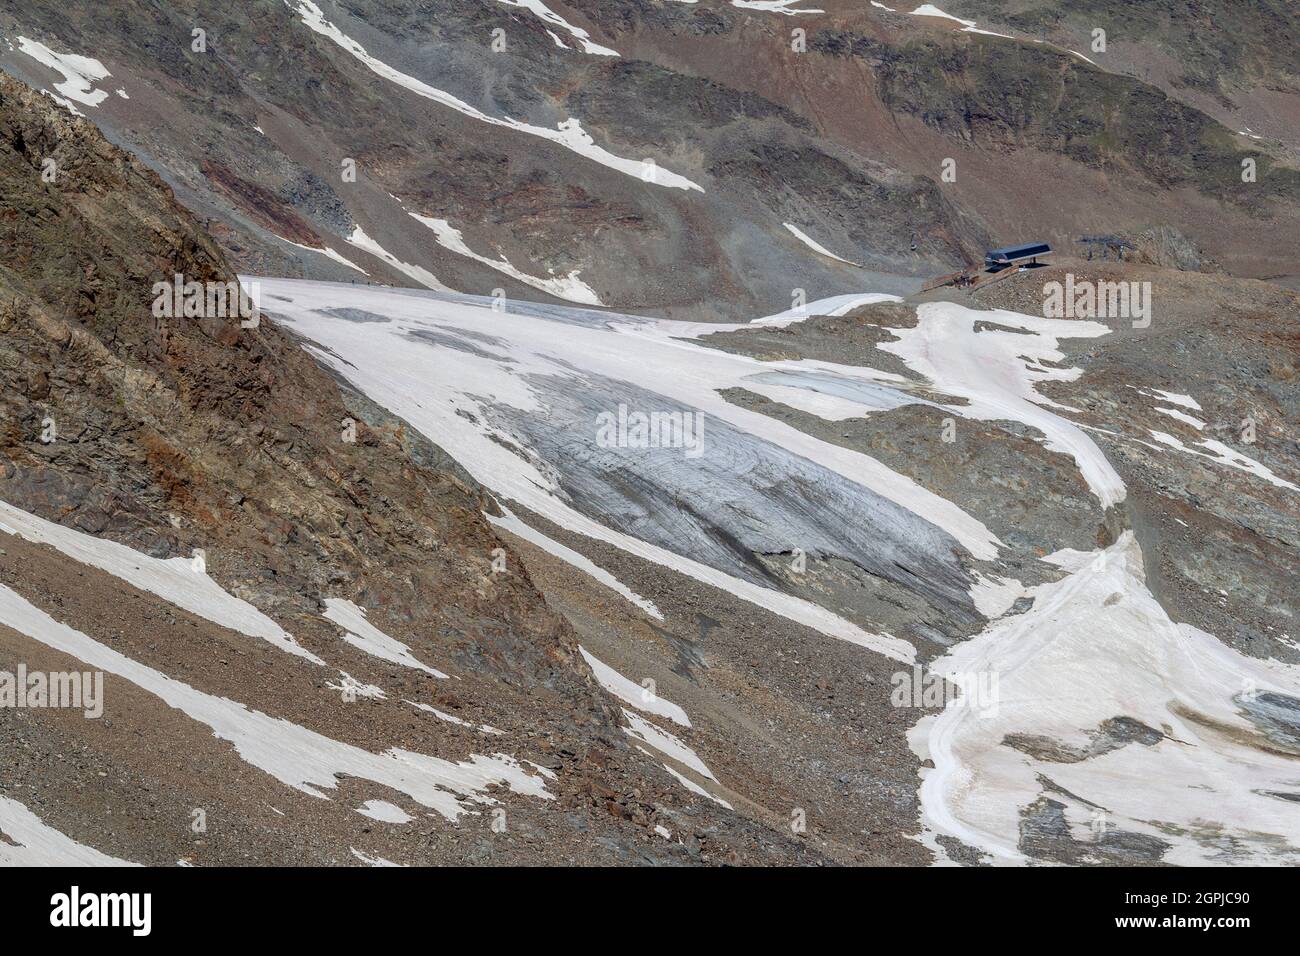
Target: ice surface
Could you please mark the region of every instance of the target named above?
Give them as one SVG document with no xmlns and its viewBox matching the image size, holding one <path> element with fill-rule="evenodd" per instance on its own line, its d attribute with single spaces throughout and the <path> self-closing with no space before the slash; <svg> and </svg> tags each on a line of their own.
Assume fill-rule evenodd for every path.
<svg viewBox="0 0 1300 956">
<path fill-rule="evenodd" d="M 835 445 L 724 399 L 718 392 L 772 372 L 821 370 L 807 363 L 768 363 L 704 347 L 687 339 L 701 331 L 697 323 L 675 323 L 513 302 L 498 311 L 489 300 L 282 280 L 262 280 L 263 293 L 276 296 L 276 318 L 323 347 L 317 356 L 363 392 L 442 446 L 482 484 L 568 530 L 603 540 L 823 631 L 904 660 L 912 657 L 911 645 L 887 635 L 871 634 L 813 604 L 777 590 L 754 554 L 836 555 L 880 576 L 913 587 L 958 614 L 975 612 L 968 594 L 972 582 L 958 559 L 962 547 L 981 560 L 997 556 L 998 539 L 968 514 L 870 457 Z M 704 416 L 699 455 L 681 447 L 641 448 L 600 441 L 598 418 L 621 408 Z M 359 325 L 339 317 L 340 305 L 392 319 Z M 881 372 L 839 372 L 878 385 Z M 864 297 L 847 296 L 841 308 Z"/>
</svg>

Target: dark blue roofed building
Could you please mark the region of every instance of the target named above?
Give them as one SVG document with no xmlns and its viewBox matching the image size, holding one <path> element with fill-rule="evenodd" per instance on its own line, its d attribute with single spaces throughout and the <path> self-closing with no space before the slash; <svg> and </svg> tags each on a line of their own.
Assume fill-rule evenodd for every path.
<svg viewBox="0 0 1300 956">
<path fill-rule="evenodd" d="M 994 270 L 1006 268 L 1010 266 L 1028 263 L 1036 264 L 1039 257 L 1050 255 L 1053 251 L 1048 243 L 1028 243 L 989 251 L 985 255 L 985 267 Z"/>
</svg>

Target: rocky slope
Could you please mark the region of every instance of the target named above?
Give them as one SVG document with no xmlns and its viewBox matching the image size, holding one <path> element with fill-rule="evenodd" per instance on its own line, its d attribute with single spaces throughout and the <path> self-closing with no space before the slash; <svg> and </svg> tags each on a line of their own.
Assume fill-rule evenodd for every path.
<svg viewBox="0 0 1300 956">
<path fill-rule="evenodd" d="M 775 11 L 727 3 L 344 0 L 58 6 L 34 0 L 0 13 L 0 82 L 0 671 L 105 671 L 105 714 L 0 706 L 0 862 L 287 863 L 1284 863 L 1300 851 L 1292 813 L 1300 699 L 1292 588 L 1297 568 L 1296 293 L 1298 174 L 1285 136 L 1236 132 L 1238 113 L 1287 109 L 1295 75 L 1262 38 L 1289 36 L 1285 9 L 1206 6 L 1238 34 L 1204 38 L 1191 5 L 962 4 L 920 14 L 842 0 Z M 1049 237 L 1066 255 L 978 290 L 914 290 L 1000 241 Z M 1044 290 L 1066 279 L 1150 283 L 1152 317 L 1046 318 Z M 157 282 L 229 283 L 249 275 L 260 318 L 157 315 Z M 610 439 L 599 422 L 630 410 L 668 422 L 663 444 Z M 1080 233 L 1116 235 L 1127 263 L 1070 257 Z M 1111 26 L 1112 56 L 1087 45 L 1093 18 Z M 697 424 L 695 447 L 674 440 L 673 417 Z"/>
<path fill-rule="evenodd" d="M 49 90 L 61 79 L 45 54 L 93 56 L 106 74 L 77 107 L 160 172 L 204 219 L 239 269 L 247 272 L 432 286 L 524 298 L 545 295 L 701 318 L 760 314 L 785 306 L 796 289 L 910 291 L 919 277 L 952 270 L 994 244 L 1036 236 L 1070 246 L 1080 233 L 1174 227 L 1235 274 L 1289 275 L 1284 249 L 1295 245 L 1296 167 L 1274 136 L 1255 140 L 1232 121 L 1128 69 L 1136 53 L 1173 45 L 1197 77 L 1225 57 L 1246 85 L 1292 88 L 1291 75 L 1261 40 L 1206 40 L 1193 52 L 1188 16 L 1142 34 L 1123 4 L 1099 4 L 1081 19 L 1052 4 L 1020 15 L 1009 37 L 963 31 L 957 22 L 837 0 L 788 15 L 711 0 L 689 5 L 653 0 L 553 3 L 547 16 L 502 0 L 468 3 L 292 2 L 67 5 L 32 0 L 0 16 L 0 67 Z M 1116 54 L 1076 55 L 1078 26 L 1094 15 L 1114 24 Z M 1247 17 L 1253 37 L 1269 35 L 1267 16 Z M 1254 183 L 1240 182 L 1244 158 L 1258 166 Z M 436 232 L 411 214 L 447 223 Z M 788 223 L 831 255 L 805 244 Z"/>
<path fill-rule="evenodd" d="M 151 170 L 106 142 L 93 126 L 9 78 L 0 78 L 0 213 L 6 236 L 0 267 L 3 397 L 0 563 L 6 616 L 0 630 L 0 670 L 107 670 L 102 723 L 65 710 L 0 709 L 4 732 L 0 827 L 18 846 L 25 812 L 72 839 L 122 859 L 150 863 L 356 863 L 352 850 L 398 862 L 745 859 L 796 860 L 805 851 L 778 830 L 757 844 L 738 816 L 714 824 L 709 804 L 683 809 L 671 777 L 624 742 L 615 703 L 594 682 L 566 622 L 545 605 L 520 560 L 482 515 L 490 500 L 440 450 L 358 395 L 343 391 L 285 332 L 269 322 L 245 329 L 237 319 L 154 318 L 152 285 L 177 273 L 203 281 L 234 278 L 223 255 Z M 221 699 L 237 702 L 228 722 L 258 711 L 279 721 L 286 755 L 310 738 L 362 763 L 392 748 L 451 759 L 503 751 L 543 768 L 501 795 L 518 839 L 497 838 L 486 810 L 455 827 L 429 827 L 427 812 L 396 783 L 366 788 L 356 769 L 328 779 L 326 801 L 275 781 L 280 758 L 251 755 L 227 724 L 202 725 Z M 367 608 L 370 624 L 409 647 L 420 668 L 375 656 L 324 615 L 327 599 Z M 414 843 L 355 815 L 353 805 L 382 797 L 424 818 L 427 838 Z M 15 610 L 31 605 L 87 638 L 80 650 L 55 642 L 53 626 L 28 630 Z M 294 635 L 277 649 L 246 632 L 249 604 Z M 214 614 L 185 597 L 211 580 L 235 600 Z M 194 579 L 176 592 L 158 590 L 168 558 Z M 95 558 L 95 541 L 121 542 L 129 566 Z M 667 842 L 651 828 L 665 820 L 681 839 Z M 196 809 L 210 822 L 202 832 L 191 827 Z M 541 786 L 550 800 L 518 794 Z"/>
</svg>

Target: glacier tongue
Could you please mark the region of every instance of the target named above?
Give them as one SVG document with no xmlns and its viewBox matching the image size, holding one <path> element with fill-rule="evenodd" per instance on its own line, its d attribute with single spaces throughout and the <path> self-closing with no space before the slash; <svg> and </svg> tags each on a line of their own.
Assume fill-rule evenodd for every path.
<svg viewBox="0 0 1300 956">
<path fill-rule="evenodd" d="M 869 457 L 831 444 L 726 400 L 718 392 L 794 363 L 767 363 L 685 342 L 698 326 L 553 306 L 509 302 L 502 310 L 487 299 L 286 280 L 262 280 L 263 309 L 319 346 L 318 358 L 368 396 L 440 444 L 486 487 L 559 525 L 696 578 L 810 627 L 909 662 L 915 657 L 910 643 L 886 634 L 874 634 L 809 601 L 779 591 L 755 555 L 801 552 L 845 561 L 918 593 L 956 617 L 976 615 L 962 555 L 988 561 L 999 553 L 998 539 L 968 514 Z M 698 423 L 700 447 L 638 447 L 601 427 L 638 413 L 667 415 Z"/>
</svg>

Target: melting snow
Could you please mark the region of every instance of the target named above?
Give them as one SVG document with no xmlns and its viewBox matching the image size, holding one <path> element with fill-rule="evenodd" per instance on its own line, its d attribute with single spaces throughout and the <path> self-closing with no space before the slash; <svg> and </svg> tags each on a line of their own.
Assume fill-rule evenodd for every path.
<svg viewBox="0 0 1300 956">
<path fill-rule="evenodd" d="M 326 800 L 325 790 L 335 789 L 339 775 L 365 780 L 402 793 L 454 822 L 467 809 L 466 803 L 495 803 L 484 791 L 493 784 L 504 784 L 517 793 L 544 799 L 553 799 L 540 777 L 525 772 L 516 760 L 500 753 L 490 757 L 474 755 L 459 763 L 397 748 L 378 754 L 333 739 L 289 721 L 268 716 L 229 699 L 209 695 L 138 662 L 57 621 L 6 586 L 0 585 L 0 623 L 60 652 L 77 658 L 91 667 L 120 676 L 211 729 L 215 736 L 232 744 L 241 758 L 293 789 Z"/>
<path fill-rule="evenodd" d="M 911 15 L 918 16 L 926 16 L 950 20 L 961 24 L 968 29 L 976 27 L 976 21 L 965 20 L 951 15 L 931 4 L 924 4 L 911 11 Z"/>
<path fill-rule="evenodd" d="M 445 679 L 449 676 L 424 664 L 415 658 L 408 646 L 384 633 L 368 621 L 365 610 L 350 601 L 336 598 L 329 598 L 324 601 L 326 610 L 323 616 L 344 629 L 343 640 L 372 656 L 396 664 L 425 672 L 436 678 Z"/>
<path fill-rule="evenodd" d="M 1189 396 L 1176 393 L 1168 392 L 1152 388 L 1143 390 L 1144 394 L 1155 395 L 1167 402 L 1173 403 L 1195 411 L 1203 411 L 1202 407 L 1196 400 Z"/>
<path fill-rule="evenodd" d="M 623 713 L 630 725 L 623 730 L 630 736 L 640 741 L 659 753 L 687 767 L 707 780 L 717 783 L 717 779 L 695 752 L 678 738 L 624 708 Z M 664 768 L 690 791 L 714 801 L 727 809 L 733 809 L 729 803 L 718 797 L 668 764 L 664 764 Z M 639 748 L 649 756 L 649 751 Z"/>
<path fill-rule="evenodd" d="M 899 341 L 879 343 L 878 348 L 900 356 L 910 367 L 928 378 L 940 392 L 967 399 L 970 405 L 949 407 L 956 415 L 979 420 L 1013 420 L 1041 430 L 1050 449 L 1072 456 L 1092 491 L 1106 508 L 1125 500 L 1124 483 L 1097 446 L 1080 427 L 1056 415 L 1052 410 L 1065 408 L 1037 392 L 1037 385 L 1048 381 L 1074 381 L 1082 370 L 1050 368 L 1042 362 L 1060 363 L 1065 357 L 1057 348 L 1059 338 L 1090 338 L 1108 334 L 1109 329 L 1101 323 L 1035 317 L 1000 310 L 978 311 L 945 301 L 920 304 L 915 328 L 890 328 Z M 977 322 L 987 322 L 1018 331 L 996 329 L 974 330 Z"/>
<path fill-rule="evenodd" d="M 506 118 L 492 117 L 447 92 L 434 88 L 410 75 L 401 72 L 372 56 L 359 44 L 326 19 L 318 6 L 310 0 L 284 0 L 297 13 L 305 25 L 317 33 L 329 39 L 365 65 L 374 73 L 420 96 L 458 111 L 477 120 L 549 140 L 602 165 L 650 183 L 672 188 L 703 191 L 702 187 L 683 177 L 656 166 L 653 177 L 646 177 L 647 165 L 640 161 L 621 158 L 596 145 L 592 137 L 585 132 L 575 117 L 559 123 L 556 129 L 537 126 Z"/>
<path fill-rule="evenodd" d="M 323 665 L 324 661 L 301 646 L 277 624 L 250 604 L 227 593 L 206 574 L 198 560 L 177 557 L 165 560 L 150 557 L 121 544 L 92 536 L 45 520 L 0 501 L 0 531 L 40 544 L 50 545 L 68 557 L 113 575 L 141 590 L 150 592 L 183 609 L 216 624 L 263 640 L 289 653 Z"/>
<path fill-rule="evenodd" d="M 368 801 L 355 811 L 364 816 L 377 821 L 396 824 L 405 824 L 415 819 L 399 807 L 387 801 L 373 799 Z"/>
<path fill-rule="evenodd" d="M 714 795 L 704 788 L 669 765 L 664 763 L 664 769 L 689 791 L 707 798 L 729 810 L 733 808 L 731 804 L 721 798 Z"/>
<path fill-rule="evenodd" d="M 976 573 L 976 583 L 971 590 L 971 596 L 979 612 L 990 620 L 998 618 L 1013 606 L 1016 600 L 1031 593 L 1018 581 L 1010 578 L 992 578 Z"/>
<path fill-rule="evenodd" d="M 472 251 L 465 242 L 460 231 L 451 226 L 447 220 L 427 217 L 414 213 L 409 214 L 433 231 L 439 244 L 452 251 L 486 265 L 527 285 L 568 301 L 589 305 L 603 305 L 596 292 L 579 279 L 579 270 L 573 270 L 563 277 L 541 278 L 524 273 L 512 265 L 504 258 L 493 260 Z"/>
<path fill-rule="evenodd" d="M 580 652 L 592 670 L 599 684 L 608 692 L 641 711 L 665 717 L 684 727 L 691 727 L 688 716 L 682 708 L 630 680 L 608 665 L 602 662 L 580 645 Z"/>
<path fill-rule="evenodd" d="M 484 514 L 486 518 L 494 525 L 530 542 L 550 554 L 583 571 L 598 582 L 611 589 L 648 614 L 662 621 L 664 616 L 652 602 L 638 595 L 611 574 L 598 566 L 584 555 L 543 534 L 525 523 L 506 509 L 505 517 Z"/>
<path fill-rule="evenodd" d="M 402 262 L 366 234 L 360 225 L 357 225 L 352 234 L 345 240 L 350 244 L 374 255 L 427 288 L 437 291 L 451 291 L 431 273 L 419 266 Z"/>
<path fill-rule="evenodd" d="M 488 725 L 476 725 L 459 717 L 439 710 L 427 704 L 408 700 L 404 702 L 424 712 L 429 713 L 441 720 L 461 726 L 469 727 L 490 735 L 504 735 L 503 731 Z M 548 770 L 544 773 L 552 776 Z"/>
<path fill-rule="evenodd" d="M 380 867 L 389 868 L 404 867 L 404 864 L 397 864 L 381 857 L 372 857 L 355 848 L 350 848 L 350 851 L 354 857 L 366 865 L 372 867 Z"/>
<path fill-rule="evenodd" d="M 595 55 L 619 57 L 619 52 L 592 42 L 586 30 L 575 26 L 551 10 L 540 0 L 499 0 L 499 2 L 512 6 L 527 9 L 547 23 L 565 30 L 581 45 L 583 52 Z M 562 46 L 555 34 L 550 34 Z"/>
<path fill-rule="evenodd" d="M 910 15 L 931 17 L 951 21 L 962 25 L 962 32 L 985 35 L 1014 40 L 1019 40 L 1019 38 L 978 28 L 975 21 L 962 19 L 947 13 L 932 4 L 924 4 L 909 13 Z M 1063 48 L 1044 40 L 1033 39 L 1028 42 L 1048 45 L 1073 55 L 1095 66 L 1095 62 L 1082 54 L 1076 51 Z M 873 5 L 884 9 L 891 9 L 878 3 L 873 1 Z"/>
<path fill-rule="evenodd" d="M 786 229 L 788 230 L 806 245 L 814 251 L 831 259 L 851 265 L 857 266 L 858 264 L 838 256 L 828 250 L 815 241 L 791 223 L 784 223 Z"/>
<path fill-rule="evenodd" d="M 879 293 L 860 293 L 835 296 L 792 307 L 780 313 L 755 319 L 748 323 L 737 325 L 714 325 L 698 324 L 693 330 L 700 334 L 708 334 L 715 331 L 730 331 L 748 326 L 763 327 L 784 327 L 817 316 L 838 317 L 864 305 L 888 302 L 902 302 L 901 298 L 895 295 Z"/>
<path fill-rule="evenodd" d="M 109 95 L 108 91 L 95 89 L 94 84 L 110 76 L 108 70 L 97 59 L 71 54 L 59 54 L 40 42 L 19 36 L 18 49 L 35 60 L 63 75 L 64 79 L 54 87 L 65 99 L 96 108 Z"/>
<path fill-rule="evenodd" d="M 1206 423 L 1192 416 L 1178 410 L 1161 406 L 1157 406 L 1155 410 L 1192 426 L 1199 430 L 1203 430 L 1206 426 Z"/>
<path fill-rule="evenodd" d="M 1208 449 L 1213 454 L 1207 454 L 1185 445 L 1176 437 L 1160 431 L 1151 430 L 1151 434 L 1157 441 L 1183 452 L 1207 459 L 1257 476 L 1276 486 L 1300 492 L 1300 487 L 1290 482 L 1280 478 L 1265 465 L 1214 439 L 1201 440 L 1197 445 Z"/>
<path fill-rule="evenodd" d="M 349 697 L 361 697 L 373 699 L 385 699 L 386 695 L 378 686 L 360 681 L 345 672 L 340 671 L 341 681 L 337 682 L 327 682 L 326 686 L 340 692 Z"/>
<path fill-rule="evenodd" d="M 625 732 L 666 756 L 689 768 L 707 779 L 717 782 L 716 778 L 696 753 L 675 735 L 661 729 L 652 723 L 624 708 L 623 713 L 629 724 Z"/>
<path fill-rule="evenodd" d="M 293 242 L 282 237 L 276 236 L 279 240 L 297 248 L 324 255 L 336 262 L 367 276 L 371 275 L 330 247 L 313 247 Z"/>
<path fill-rule="evenodd" d="M 1025 614 L 1004 618 L 931 665 L 933 672 L 948 675 L 990 673 L 1000 677 L 995 706 L 964 706 L 960 699 L 913 729 L 916 753 L 935 762 L 924 774 L 921 795 L 925 825 L 987 852 L 1000 862 L 1020 862 L 1021 812 L 1044 794 L 1043 777 L 1056 786 L 1050 796 L 1086 819 L 1094 807 L 1104 809 L 1107 828 L 1143 834 L 1172 844 L 1164 862 L 1180 864 L 1280 862 L 1300 850 L 1300 821 L 1293 804 L 1269 794 L 1295 791 L 1295 760 L 1261 742 L 1251 745 L 1258 732 L 1243 714 L 1242 697 L 1272 689 L 1293 697 L 1300 690 L 1297 669 L 1240 655 L 1207 633 L 1172 622 L 1144 584 L 1141 554 L 1132 532 L 1125 531 L 1111 548 L 1093 553 L 1063 551 L 1046 559 L 1068 571 L 1065 579 L 1033 588 L 1034 607 Z M 1067 746 L 1085 748 L 1103 721 L 1119 717 L 1134 719 L 1164 735 L 1153 747 L 1136 742 L 1073 762 L 1056 762 L 1023 753 L 1003 743 L 1009 735 L 1043 736 Z"/>
<path fill-rule="evenodd" d="M 0 796 L 0 867 L 86 867 L 137 866 L 138 864 L 112 857 L 77 842 L 46 824 L 23 804 L 7 797 Z"/>
<path fill-rule="evenodd" d="M 789 15 L 806 14 L 817 14 L 825 12 L 820 9 L 793 9 L 794 5 L 802 0 L 731 0 L 732 5 L 739 8 L 780 13 Z"/>
<path fill-rule="evenodd" d="M 823 441 L 776 420 L 728 402 L 717 392 L 732 386 L 745 387 L 752 376 L 783 370 L 806 371 L 812 363 L 769 363 L 700 346 L 681 339 L 726 327 L 649 320 L 514 302 L 503 312 L 493 311 L 489 299 L 447 297 L 288 280 L 261 280 L 263 292 L 278 296 L 277 316 L 309 339 L 326 347 L 317 356 L 373 399 L 439 443 L 477 479 L 504 499 L 514 500 L 564 528 L 608 542 L 638 556 L 689 575 L 798 622 L 908 662 L 915 654 L 909 643 L 887 635 L 870 634 L 821 607 L 719 569 L 606 525 L 585 515 L 561 491 L 554 470 L 524 443 L 540 440 L 498 423 L 502 415 L 537 415 L 558 397 L 538 387 L 572 389 L 585 381 L 606 382 L 698 411 L 733 441 L 758 441 L 771 455 L 793 455 L 792 467 L 808 468 L 807 461 L 881 497 L 912 515 L 949 535 L 980 559 L 992 559 L 999 543 L 987 528 L 953 505 L 868 456 Z M 385 315 L 393 321 L 358 325 L 329 313 L 342 304 Z M 594 419 L 589 436 L 569 428 L 565 441 L 592 443 L 586 458 L 597 452 Z M 865 297 L 846 296 L 838 304 L 848 308 Z M 694 462 L 683 457 L 680 467 L 694 469 Z"/>
</svg>

